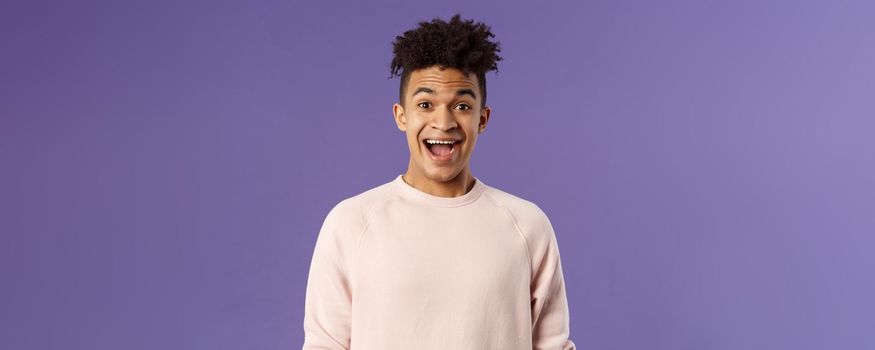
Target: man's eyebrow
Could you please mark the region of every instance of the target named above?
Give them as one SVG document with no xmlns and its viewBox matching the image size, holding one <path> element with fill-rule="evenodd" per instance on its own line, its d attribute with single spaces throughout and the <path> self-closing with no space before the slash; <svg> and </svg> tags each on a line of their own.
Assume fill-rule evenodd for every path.
<svg viewBox="0 0 875 350">
<path fill-rule="evenodd" d="M 468 88 L 464 89 L 457 90 L 456 96 L 461 96 L 467 94 L 471 96 L 472 98 L 476 99 L 476 95 L 472 89 L 466 89 Z"/>
<path fill-rule="evenodd" d="M 420 87 L 416 89 L 412 96 L 416 96 L 417 94 L 422 92 L 430 94 L 434 94 L 434 92 L 432 89 L 425 87 Z"/>
<path fill-rule="evenodd" d="M 456 91 L 456 96 L 469 95 L 473 98 L 476 99 L 476 95 L 474 91 L 472 89 L 464 88 L 465 89 L 460 89 Z M 420 87 L 415 90 L 415 91 L 412 96 L 416 96 L 417 94 L 422 93 L 434 94 L 434 90 L 431 89 L 426 87 Z"/>
</svg>

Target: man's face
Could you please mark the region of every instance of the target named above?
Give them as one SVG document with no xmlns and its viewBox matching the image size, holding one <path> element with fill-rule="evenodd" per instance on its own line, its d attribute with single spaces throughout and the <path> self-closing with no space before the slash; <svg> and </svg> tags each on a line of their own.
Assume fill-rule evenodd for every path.
<svg viewBox="0 0 875 350">
<path fill-rule="evenodd" d="M 416 172 L 414 176 L 427 178 L 437 182 L 445 182 L 453 179 L 467 167 L 475 146 L 478 134 L 484 130 L 490 114 L 489 106 L 481 108 L 481 99 L 478 81 L 476 75 L 472 73 L 467 76 L 460 70 L 453 68 L 441 69 L 438 65 L 412 71 L 404 95 L 404 107 L 397 103 L 393 105 L 393 111 L 398 128 L 405 132 L 410 153 L 411 168 Z M 426 140 L 454 141 L 452 145 L 430 145 Z"/>
</svg>

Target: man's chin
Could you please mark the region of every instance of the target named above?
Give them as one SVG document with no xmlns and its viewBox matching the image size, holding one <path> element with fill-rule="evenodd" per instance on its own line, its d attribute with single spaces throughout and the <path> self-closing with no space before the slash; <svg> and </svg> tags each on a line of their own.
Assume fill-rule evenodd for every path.
<svg viewBox="0 0 875 350">
<path fill-rule="evenodd" d="M 438 168 L 430 169 L 426 169 L 423 173 L 425 177 L 433 181 L 438 182 L 448 182 L 454 180 L 462 172 L 454 167 L 440 167 Z"/>
</svg>

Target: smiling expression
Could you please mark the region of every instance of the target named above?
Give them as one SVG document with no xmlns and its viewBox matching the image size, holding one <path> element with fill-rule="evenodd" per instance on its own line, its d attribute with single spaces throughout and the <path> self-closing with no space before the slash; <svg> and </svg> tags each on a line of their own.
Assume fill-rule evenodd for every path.
<svg viewBox="0 0 875 350">
<path fill-rule="evenodd" d="M 471 73 L 466 76 L 461 70 L 454 68 L 444 68 L 437 65 L 412 71 L 406 86 L 404 106 L 397 103 L 393 105 L 393 112 L 398 129 L 405 132 L 411 157 L 408 171 L 416 178 L 426 178 L 434 182 L 445 182 L 455 179 L 460 173 L 469 174 L 468 164 L 476 143 L 477 137 L 485 128 L 490 112 L 489 107 L 481 107 L 481 99 L 479 85 L 476 75 Z M 429 146 L 428 140 L 435 140 L 439 143 L 453 142 L 451 152 L 445 156 L 438 156 L 430 150 L 445 146 Z"/>
</svg>

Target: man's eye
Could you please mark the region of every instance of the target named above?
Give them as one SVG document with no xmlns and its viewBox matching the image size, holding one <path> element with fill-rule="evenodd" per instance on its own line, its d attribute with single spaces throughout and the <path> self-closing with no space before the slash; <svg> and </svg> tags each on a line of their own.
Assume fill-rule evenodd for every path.
<svg viewBox="0 0 875 350">
<path fill-rule="evenodd" d="M 422 102 L 418 103 L 418 106 L 422 108 L 428 108 L 429 102 Z"/>
<path fill-rule="evenodd" d="M 468 110 L 472 108 L 467 104 L 463 103 L 462 103 L 457 106 L 463 106 L 465 107 L 461 109 L 463 110 Z"/>
</svg>

